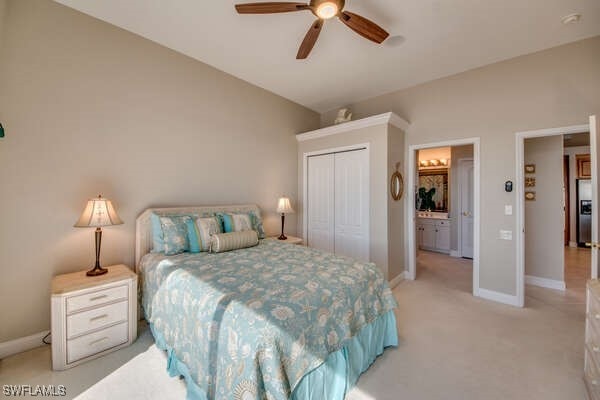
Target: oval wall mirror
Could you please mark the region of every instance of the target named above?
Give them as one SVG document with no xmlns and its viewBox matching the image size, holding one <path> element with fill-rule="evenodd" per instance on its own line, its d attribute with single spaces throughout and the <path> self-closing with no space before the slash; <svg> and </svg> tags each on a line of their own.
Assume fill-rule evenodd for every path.
<svg viewBox="0 0 600 400">
<path fill-rule="evenodd" d="M 392 176 L 391 178 L 390 189 L 392 198 L 396 201 L 400 200 L 402 198 L 404 186 L 403 178 L 400 172 L 396 171 Z"/>
</svg>

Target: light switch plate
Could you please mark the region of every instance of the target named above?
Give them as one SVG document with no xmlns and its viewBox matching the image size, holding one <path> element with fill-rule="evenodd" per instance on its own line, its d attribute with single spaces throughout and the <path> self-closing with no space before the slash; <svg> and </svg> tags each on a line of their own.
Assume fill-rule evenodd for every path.
<svg viewBox="0 0 600 400">
<path fill-rule="evenodd" d="M 513 210 L 512 205 L 505 205 L 505 212 L 504 210 L 505 215 L 509 216 L 513 214 Z"/>
<path fill-rule="evenodd" d="M 500 230 L 500 239 L 505 240 L 512 240 L 512 231 L 508 230 Z"/>
</svg>

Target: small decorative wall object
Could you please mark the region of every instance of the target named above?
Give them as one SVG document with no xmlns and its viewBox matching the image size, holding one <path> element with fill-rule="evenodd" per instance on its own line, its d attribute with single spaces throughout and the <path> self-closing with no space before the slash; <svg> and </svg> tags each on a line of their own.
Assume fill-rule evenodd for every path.
<svg viewBox="0 0 600 400">
<path fill-rule="evenodd" d="M 525 194 L 525 200 L 530 201 L 535 201 L 536 199 L 536 192 L 532 191 L 526 191 Z"/>
<path fill-rule="evenodd" d="M 4 129 L 1 123 L 0 124 L 0 138 L 3 138 L 5 136 Z"/>
<path fill-rule="evenodd" d="M 526 177 L 525 180 L 525 187 L 535 187 L 536 185 L 536 178 L 534 177 Z"/>
<path fill-rule="evenodd" d="M 530 174 L 532 174 L 536 172 L 536 168 L 535 164 L 529 164 L 525 165 L 525 173 Z"/>
<path fill-rule="evenodd" d="M 513 182 L 509 180 L 505 182 L 505 191 L 508 192 L 512 192 L 513 190 Z"/>
<path fill-rule="evenodd" d="M 403 195 L 404 185 L 402 174 L 398 171 L 400 163 L 396 163 L 396 171 L 391 175 L 390 189 L 391 195 L 394 201 L 397 201 L 401 199 Z"/>
<path fill-rule="evenodd" d="M 343 108 L 338 111 L 338 112 L 337 116 L 334 122 L 335 125 L 351 121 L 352 117 L 352 113 L 347 108 Z"/>
</svg>

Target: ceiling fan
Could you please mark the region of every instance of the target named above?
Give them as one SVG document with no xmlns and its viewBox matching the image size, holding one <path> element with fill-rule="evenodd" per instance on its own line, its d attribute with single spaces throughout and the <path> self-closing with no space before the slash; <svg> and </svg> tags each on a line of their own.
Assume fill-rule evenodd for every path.
<svg viewBox="0 0 600 400">
<path fill-rule="evenodd" d="M 382 43 L 389 35 L 386 31 L 376 24 L 369 20 L 359 15 L 343 10 L 345 5 L 345 0 L 310 0 L 309 4 L 294 2 L 267 2 L 238 4 L 235 6 L 238 13 L 243 14 L 262 14 L 279 13 L 301 11 L 307 10 L 313 13 L 317 18 L 307 33 L 301 45 L 297 54 L 297 59 L 304 59 L 308 57 L 318 38 L 325 20 L 327 20 L 337 16 L 341 22 L 360 35 L 378 44 Z"/>
</svg>

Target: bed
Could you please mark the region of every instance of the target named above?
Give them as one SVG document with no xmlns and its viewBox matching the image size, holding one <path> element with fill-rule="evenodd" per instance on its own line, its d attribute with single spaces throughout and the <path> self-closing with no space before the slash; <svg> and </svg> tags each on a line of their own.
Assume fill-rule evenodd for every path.
<svg viewBox="0 0 600 400">
<path fill-rule="evenodd" d="M 152 252 L 150 214 L 174 215 L 186 213 L 205 214 L 220 212 L 253 212 L 260 216 L 260 211 L 256 205 L 148 209 L 136 220 L 136 269 L 139 275 L 143 311 L 158 347 L 168 353 L 167 371 L 173 376 L 183 376 L 186 381 L 188 399 L 342 400 L 361 375 L 388 346 L 397 346 L 398 340 L 394 309 L 397 305 L 384 277 L 374 264 L 361 262 L 302 246 L 281 243 L 271 239 L 261 240 L 257 246 L 223 253 L 184 253 L 172 256 Z"/>
</svg>

